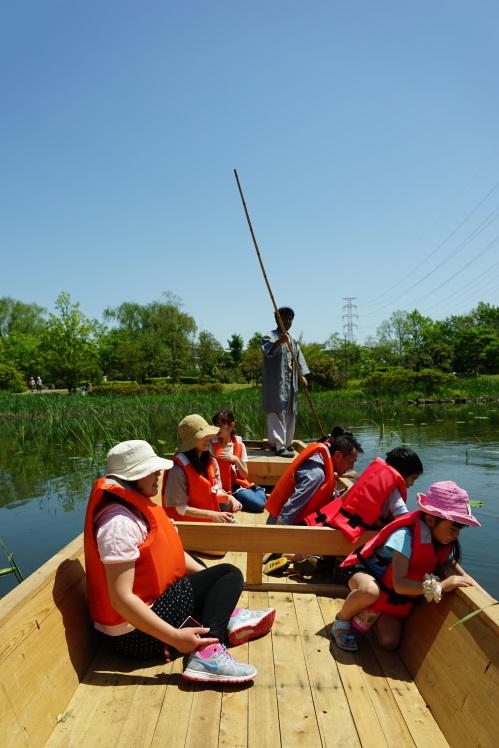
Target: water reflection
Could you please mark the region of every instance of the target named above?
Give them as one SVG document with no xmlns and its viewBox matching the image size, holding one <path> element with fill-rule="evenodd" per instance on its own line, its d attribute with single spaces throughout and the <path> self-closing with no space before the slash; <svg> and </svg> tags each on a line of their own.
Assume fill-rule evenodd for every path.
<svg viewBox="0 0 499 748">
<path fill-rule="evenodd" d="M 498 483 L 499 449 L 498 438 L 499 412 L 487 405 L 435 406 L 423 408 L 392 407 L 376 408 L 334 408 L 319 417 L 329 428 L 338 423 L 352 428 L 365 450 L 357 464 L 360 473 L 376 456 L 383 457 L 393 447 L 406 443 L 418 453 L 424 465 L 424 473 L 409 492 L 408 507 L 415 510 L 417 492 L 425 492 L 432 482 L 451 479 L 466 489 L 471 497 L 485 502 L 485 506 L 473 510 L 482 525 L 479 529 L 466 531 L 461 534 L 464 565 L 490 593 L 499 599 L 499 581 L 495 572 L 494 560 L 499 528 L 499 504 Z M 60 444 L 49 439 L 38 439 L 37 444 L 0 434 L 0 537 L 15 557 L 25 577 L 82 532 L 86 504 L 92 482 L 105 471 L 106 449 L 96 436 L 90 449 L 76 439 Z M 178 418 L 165 418 L 157 422 L 158 433 L 165 442 L 161 446 L 161 453 L 174 451 Z M 308 441 L 318 436 L 310 425 L 310 415 L 302 404 L 296 436 Z M 0 580 L 0 596 L 15 586 L 15 580 L 10 576 Z M 259 414 L 261 431 L 244 435 L 258 437 L 264 430 L 263 414 Z"/>
</svg>

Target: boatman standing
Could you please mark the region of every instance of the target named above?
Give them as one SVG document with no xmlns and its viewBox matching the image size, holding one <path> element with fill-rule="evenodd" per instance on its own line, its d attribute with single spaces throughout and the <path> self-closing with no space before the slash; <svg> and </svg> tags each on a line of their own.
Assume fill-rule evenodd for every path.
<svg viewBox="0 0 499 748">
<path fill-rule="evenodd" d="M 294 311 L 288 307 L 281 307 L 278 311 L 286 332 L 282 333 L 275 314 L 277 328 L 263 336 L 261 346 L 263 355 L 262 374 L 262 409 L 267 415 L 267 437 L 277 456 L 293 458 L 295 454 L 292 446 L 298 402 L 298 386 L 308 387 L 306 376 L 310 371 L 298 343 L 289 333 L 294 317 Z M 297 370 L 287 344 L 288 340 L 301 370 L 301 375 Z"/>
</svg>

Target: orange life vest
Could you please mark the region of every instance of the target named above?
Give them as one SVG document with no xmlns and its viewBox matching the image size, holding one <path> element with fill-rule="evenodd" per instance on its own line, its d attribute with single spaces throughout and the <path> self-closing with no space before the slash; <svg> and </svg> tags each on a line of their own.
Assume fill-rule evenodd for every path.
<svg viewBox="0 0 499 748">
<path fill-rule="evenodd" d="M 240 487 L 249 488 L 252 484 L 244 478 L 240 478 L 234 465 L 228 460 L 220 460 L 219 455 L 224 452 L 222 445 L 217 437 L 214 437 L 210 440 L 219 469 L 222 488 L 228 493 L 232 493 L 232 484 L 235 483 Z M 242 440 L 240 436 L 232 435 L 231 439 L 233 446 L 233 454 L 240 460 L 242 456 L 243 450 Z"/>
<path fill-rule="evenodd" d="M 295 490 L 296 484 L 295 475 L 296 471 L 307 459 L 316 454 L 322 455 L 324 463 L 324 481 L 320 487 L 297 517 L 295 524 L 304 520 L 307 515 L 318 509 L 330 500 L 333 494 L 335 485 L 335 478 L 329 449 L 323 443 L 313 442 L 306 447 L 293 461 L 285 471 L 272 491 L 266 503 L 265 507 L 273 517 L 278 518 L 283 507 Z"/>
<path fill-rule="evenodd" d="M 384 502 L 396 487 L 405 503 L 407 499 L 407 491 L 405 480 L 396 470 L 377 456 L 374 461 L 369 465 L 346 493 L 344 497 L 337 498 L 324 506 L 318 511 L 306 517 L 305 522 L 311 526 L 327 526 L 341 530 L 348 539 L 355 543 L 363 532 L 367 529 L 372 529 L 372 525 L 381 517 L 381 512 Z"/>
<path fill-rule="evenodd" d="M 435 551 L 431 535 L 428 543 L 422 541 L 422 528 L 426 526 L 423 512 L 419 510 L 403 514 L 384 527 L 380 532 L 360 548 L 352 552 L 341 565 L 343 567 L 358 564 L 373 554 L 378 547 L 382 546 L 393 532 L 402 527 L 413 527 L 413 535 L 412 548 L 407 575 L 409 579 L 422 582 L 426 573 L 432 574 L 439 565 L 445 563 L 449 557 L 451 546 L 444 546 Z M 376 581 L 382 590 L 380 596 L 373 608 L 396 617 L 407 617 L 414 604 L 421 596 L 402 595 L 393 590 L 393 582 L 392 563 L 390 563 L 382 579 Z"/>
<path fill-rule="evenodd" d="M 188 504 L 190 507 L 220 512 L 220 507 L 217 498 L 217 494 L 211 490 L 216 484 L 215 470 L 212 462 L 209 463 L 207 468 L 208 478 L 198 473 L 184 453 L 178 452 L 172 457 L 173 461 L 183 469 L 187 478 L 189 499 Z M 168 506 L 166 503 L 166 494 L 167 472 L 165 471 L 163 486 L 163 502 L 164 508 L 168 516 L 177 521 L 209 522 L 214 521 L 208 518 L 196 518 L 179 514 L 174 506 Z"/>
<path fill-rule="evenodd" d="M 125 482 L 119 481 L 113 477 L 104 477 L 97 480 L 93 485 L 86 513 L 84 531 L 84 544 L 88 599 L 91 618 L 98 623 L 109 626 L 123 623 L 124 619 L 112 608 L 109 598 L 104 565 L 100 558 L 93 528 L 94 516 L 102 500 L 105 490 L 139 510 L 144 515 L 150 529 L 146 539 L 139 547 L 139 556 L 135 563 L 135 572 L 133 592 L 149 606 L 167 589 L 185 574 L 186 569 L 183 546 L 173 523 L 166 517 L 163 508 L 141 494 Z"/>
</svg>

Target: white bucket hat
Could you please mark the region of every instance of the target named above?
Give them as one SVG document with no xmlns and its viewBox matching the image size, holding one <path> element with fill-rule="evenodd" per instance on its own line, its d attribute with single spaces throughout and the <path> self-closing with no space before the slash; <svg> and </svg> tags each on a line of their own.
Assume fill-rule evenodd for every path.
<svg viewBox="0 0 499 748">
<path fill-rule="evenodd" d="M 165 470 L 170 469 L 173 465 L 173 461 L 157 456 L 150 444 L 142 440 L 129 440 L 118 444 L 109 451 L 107 455 L 107 467 L 109 475 L 128 481 L 134 481 L 145 477 L 159 470 Z"/>
<path fill-rule="evenodd" d="M 178 427 L 178 433 L 182 441 L 178 452 L 185 452 L 195 448 L 199 441 L 207 436 L 216 436 L 219 432 L 219 428 L 209 424 L 204 418 L 197 414 L 192 414 L 184 418 L 180 423 Z"/>
</svg>

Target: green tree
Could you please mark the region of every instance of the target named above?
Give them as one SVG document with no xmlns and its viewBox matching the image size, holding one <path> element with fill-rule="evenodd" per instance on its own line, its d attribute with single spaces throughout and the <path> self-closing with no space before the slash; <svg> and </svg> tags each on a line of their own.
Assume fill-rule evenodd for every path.
<svg viewBox="0 0 499 748">
<path fill-rule="evenodd" d="M 45 325 L 45 321 L 43 316 L 47 310 L 35 304 L 27 304 L 23 302 L 15 300 L 9 297 L 4 297 L 0 299 L 0 339 L 5 338 L 13 334 L 23 334 L 40 335 Z"/>
<path fill-rule="evenodd" d="M 72 304 L 69 293 L 63 292 L 58 297 L 55 304 L 58 315 L 50 313 L 49 317 L 42 339 L 46 372 L 45 377 L 65 384 L 70 391 L 83 379 L 95 378 L 95 374 L 98 368 L 98 352 L 96 341 L 99 331 L 98 324 L 87 319 L 80 309 L 80 303 Z"/>
<path fill-rule="evenodd" d="M 212 334 L 205 330 L 202 330 L 199 335 L 198 342 L 196 349 L 198 366 L 200 370 L 201 378 L 213 376 L 214 371 L 218 364 L 222 361 L 224 352 L 221 345 Z"/>
<path fill-rule="evenodd" d="M 263 355 L 260 349 L 254 348 L 248 348 L 243 355 L 243 357 L 240 368 L 243 375 L 246 381 L 255 383 L 260 385 L 262 377 L 262 361 Z"/>
<path fill-rule="evenodd" d="M 19 371 L 13 366 L 8 364 L 0 363 L 0 390 L 3 390 L 11 392 L 21 392 L 26 389 L 26 385 Z"/>
<path fill-rule="evenodd" d="M 183 372 L 192 368 L 193 360 L 194 337 L 197 329 L 194 319 L 183 311 L 180 298 L 168 292 L 163 294 L 163 300 L 153 302 L 144 306 L 134 303 L 126 302 L 115 308 L 105 309 L 105 319 L 115 321 L 122 336 L 118 341 L 121 346 L 124 342 L 137 344 L 141 347 L 143 363 L 141 376 L 169 376 L 175 383 Z M 109 346 L 118 340 L 110 336 L 107 341 L 107 356 L 110 352 Z M 134 348 L 135 371 L 138 371 L 137 348 Z"/>
<path fill-rule="evenodd" d="M 230 355 L 232 362 L 232 367 L 236 368 L 240 365 L 242 358 L 244 347 L 244 343 L 243 338 L 239 335 L 234 333 L 231 337 L 227 342 L 229 347 Z"/>
<path fill-rule="evenodd" d="M 260 350 L 261 346 L 261 343 L 263 335 L 259 332 L 255 332 L 250 339 L 246 348 L 246 351 L 253 350 Z"/>
<path fill-rule="evenodd" d="M 377 336 L 380 344 L 388 346 L 394 354 L 400 358 L 406 351 L 406 347 L 410 337 L 410 327 L 407 313 L 402 311 L 394 311 L 388 320 L 383 321 L 377 330 Z"/>
</svg>

